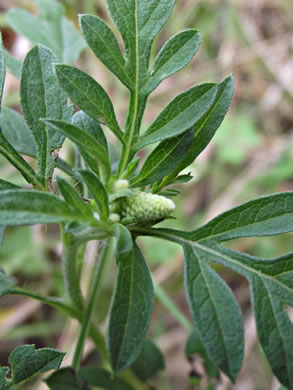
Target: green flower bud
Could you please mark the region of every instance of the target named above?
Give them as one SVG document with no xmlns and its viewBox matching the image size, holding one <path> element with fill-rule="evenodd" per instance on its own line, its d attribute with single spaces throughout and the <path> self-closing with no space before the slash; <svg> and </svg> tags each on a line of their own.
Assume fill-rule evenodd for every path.
<svg viewBox="0 0 293 390">
<path fill-rule="evenodd" d="M 165 218 L 171 214 L 174 210 L 175 206 L 174 202 L 170 199 L 163 196 L 145 192 L 139 192 L 136 196 L 132 197 L 127 197 L 122 200 L 121 211 L 122 216 L 128 220 L 139 221 L 149 221 L 161 219 Z"/>
<path fill-rule="evenodd" d="M 115 213 L 111 213 L 109 217 L 110 221 L 117 223 L 120 222 L 120 218 L 121 219 L 119 214 Z"/>
<path fill-rule="evenodd" d="M 129 187 L 129 183 L 128 180 L 127 180 L 119 179 L 121 180 L 117 180 L 114 185 L 114 190 L 117 191 L 127 189 Z"/>
</svg>

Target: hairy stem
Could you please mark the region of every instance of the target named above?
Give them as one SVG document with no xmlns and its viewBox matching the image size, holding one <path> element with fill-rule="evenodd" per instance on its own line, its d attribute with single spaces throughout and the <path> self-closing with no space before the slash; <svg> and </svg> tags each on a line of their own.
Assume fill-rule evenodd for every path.
<svg viewBox="0 0 293 390">
<path fill-rule="evenodd" d="M 63 254 L 63 272 L 65 287 L 69 298 L 73 306 L 79 310 L 83 310 L 83 299 L 82 294 L 80 288 L 80 280 L 78 271 L 78 267 L 77 261 L 79 244 L 74 241 L 71 235 L 65 233 L 63 227 L 62 228 Z"/>
<path fill-rule="evenodd" d="M 147 96 L 140 96 L 138 89 L 134 90 L 136 91 L 131 92 L 131 97 L 126 126 L 125 140 L 125 144 L 123 148 L 122 154 L 117 174 L 120 177 L 126 169 L 128 164 L 132 157 L 132 147 L 138 136 L 141 123 L 147 100 Z"/>
<path fill-rule="evenodd" d="M 96 267 L 94 272 L 89 294 L 87 305 L 83 314 L 82 325 L 78 341 L 76 347 L 72 364 L 75 369 L 78 369 L 81 361 L 85 342 L 90 326 L 91 321 L 95 306 L 95 304 L 98 294 L 101 280 L 105 266 L 111 247 L 108 240 L 103 245 L 98 265 Z"/>
</svg>

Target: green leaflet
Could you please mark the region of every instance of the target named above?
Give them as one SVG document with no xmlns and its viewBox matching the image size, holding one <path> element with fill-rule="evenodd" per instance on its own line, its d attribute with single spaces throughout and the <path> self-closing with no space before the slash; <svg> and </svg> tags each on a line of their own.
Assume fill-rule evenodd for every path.
<svg viewBox="0 0 293 390">
<path fill-rule="evenodd" d="M 10 189 L 16 189 L 21 188 L 13 184 L 2 179 L 0 179 L 0 191 L 2 191 Z"/>
<path fill-rule="evenodd" d="M 24 345 L 17 348 L 10 354 L 9 358 L 9 362 L 11 366 L 13 384 L 17 385 L 25 381 L 30 380 L 33 376 L 52 370 L 57 370 L 61 363 L 65 354 L 54 349 L 48 348 L 44 348 L 36 350 L 34 345 Z"/>
<path fill-rule="evenodd" d="M 109 217 L 109 205 L 108 194 L 103 184 L 97 176 L 93 173 L 89 171 L 85 170 L 78 170 L 78 172 L 86 184 L 96 204 L 101 220 L 107 221 Z"/>
<path fill-rule="evenodd" d="M 285 233 L 293 231 L 293 192 L 283 192 L 252 199 L 219 215 L 198 229 L 189 232 L 177 231 L 170 229 L 157 229 L 156 232 L 168 235 L 170 238 L 175 237 L 181 237 L 186 240 L 195 241 L 213 240 L 214 241 L 225 241 L 241 237 L 266 236 Z"/>
<path fill-rule="evenodd" d="M 73 115 L 72 120 L 72 124 L 85 130 L 95 138 L 97 142 L 101 144 L 104 148 L 107 153 L 108 149 L 107 140 L 104 134 L 103 130 L 98 121 L 95 120 L 88 116 L 85 112 L 81 111 L 78 111 Z"/>
<path fill-rule="evenodd" d="M 126 72 L 125 65 L 125 60 L 123 57 L 116 38 L 112 31 L 104 21 L 98 17 L 90 15 L 80 15 L 80 24 L 86 40 L 89 46 L 95 54 L 106 66 L 109 69 L 117 76 L 124 85 L 131 89 L 133 85 L 130 74 Z"/>
<path fill-rule="evenodd" d="M 142 350 L 139 355 L 135 362 L 132 364 L 131 369 L 139 379 L 143 382 L 147 381 L 160 371 L 164 369 L 165 365 L 164 358 L 161 352 L 155 344 L 151 340 L 146 340 L 143 346 Z"/>
<path fill-rule="evenodd" d="M 91 209 L 90 205 L 84 202 L 80 197 L 76 190 L 65 180 L 59 177 L 57 177 L 57 181 L 58 187 L 63 197 L 66 202 L 73 210 L 77 209 L 85 218 L 87 218 L 91 219 L 93 215 L 92 209 Z"/>
<path fill-rule="evenodd" d="M 67 65 L 56 65 L 55 67 L 57 76 L 62 87 L 74 103 L 87 114 L 95 120 L 105 120 L 106 124 L 113 132 L 117 136 L 119 140 L 123 142 L 123 134 L 117 122 L 112 103 L 109 97 L 103 88 L 90 76 L 78 69 Z"/>
<path fill-rule="evenodd" d="M 271 282 L 256 275 L 250 278 L 251 284 L 251 291 L 254 310 L 259 338 L 263 349 L 274 373 L 282 384 L 286 385 L 289 389 L 293 388 L 293 325 L 288 315 L 285 310 L 285 300 L 275 295 L 271 288 Z M 292 300 L 290 304 L 292 305 Z"/>
<path fill-rule="evenodd" d="M 200 46 L 200 32 L 191 29 L 189 30 L 182 31 L 169 39 L 160 51 L 150 72 L 150 76 L 143 89 L 144 93 L 149 94 L 160 84 L 160 82 L 177 72 L 190 62 Z"/>
<path fill-rule="evenodd" d="M 36 157 L 36 146 L 34 140 L 30 131 L 23 118 L 20 114 L 13 110 L 8 108 L 4 108 L 1 113 L 0 122 L 0 126 L 2 130 L 3 134 L 9 143 L 14 147 L 17 152 L 33 157 Z"/>
<path fill-rule="evenodd" d="M 10 9 L 6 14 L 7 20 L 11 27 L 18 33 L 29 39 L 32 43 L 41 44 L 52 50 L 59 60 L 68 63 L 74 62 L 79 56 L 81 51 L 86 47 L 86 43 L 80 35 L 75 29 L 70 21 L 64 17 L 64 7 L 60 2 L 53 0 L 37 0 L 36 4 L 41 14 L 37 17 L 24 10 L 15 8 Z"/>
<path fill-rule="evenodd" d="M 92 136 L 96 139 L 96 141 L 104 147 L 106 153 L 108 153 L 108 149 L 107 140 L 101 127 L 98 121 L 94 120 L 82 111 L 78 111 L 73 115 L 72 120 L 72 124 L 88 132 Z M 93 172 L 99 176 L 101 173 L 96 158 L 92 158 L 84 149 L 80 149 L 80 152 L 85 161 L 87 165 Z"/>
<path fill-rule="evenodd" d="M 0 32 L 0 113 L 1 111 L 2 97 L 3 93 L 5 77 L 5 64 L 4 53 L 3 49 L 2 36 Z"/>
<path fill-rule="evenodd" d="M 191 164 L 206 147 L 212 139 L 223 120 L 231 103 L 234 87 L 233 77 L 231 75 L 218 85 L 218 90 L 216 96 L 212 105 L 202 118 L 195 124 L 195 135 L 193 145 L 183 161 L 174 173 L 168 178 L 166 178 L 165 185 L 170 183 L 170 178 L 172 178 L 178 173 Z"/>
<path fill-rule="evenodd" d="M 194 131 L 191 130 L 176 137 L 170 138 L 160 143 L 148 157 L 145 162 L 138 175 L 130 183 L 132 187 L 141 187 L 155 182 L 163 178 L 175 169 L 185 157 L 186 153 L 188 153 L 193 141 Z"/>
<path fill-rule="evenodd" d="M 0 225 L 12 225 L 35 224 L 59 223 L 65 221 L 88 221 L 82 215 L 75 210 L 74 211 L 63 201 L 56 196 L 51 194 L 34 190 L 9 190 L 0 192 Z"/>
<path fill-rule="evenodd" d="M 187 237 L 197 241 L 207 239 L 212 239 L 218 241 L 225 241 L 240 237 L 262 236 L 279 234 L 289 232 L 293 230 L 293 192 L 285 192 L 257 198 L 244 203 L 221 214 L 200 228 L 191 232 L 187 233 Z"/>
<path fill-rule="evenodd" d="M 42 46 L 35 46 L 27 55 L 24 61 L 22 71 L 20 92 L 21 98 L 21 104 L 25 119 L 34 138 L 37 147 L 38 163 L 38 173 L 42 181 L 46 184 L 49 179 L 55 166 L 55 158 L 50 154 L 56 149 L 60 148 L 65 138 L 58 132 L 47 129 L 44 123 L 40 122 L 41 118 L 49 117 L 53 119 L 61 119 L 67 115 L 67 108 L 66 97 L 60 88 L 54 72 L 53 64 L 57 61 L 55 56 L 46 48 Z"/>
<path fill-rule="evenodd" d="M 130 366 L 138 356 L 142 348 L 150 322 L 153 303 L 153 289 L 152 280 L 148 268 L 142 255 L 138 247 L 134 246 L 132 252 L 120 258 L 118 265 L 118 275 L 110 310 L 109 324 L 107 338 L 108 349 L 111 363 L 114 371 L 118 373 Z"/>
<path fill-rule="evenodd" d="M 133 146 L 133 150 L 137 151 L 147 145 L 153 143 L 181 134 L 196 124 L 196 123 L 208 110 L 211 106 L 216 96 L 218 86 L 215 84 L 208 83 L 210 84 L 203 84 L 192 88 L 180 94 L 173 99 L 154 121 L 142 137 L 140 137 L 137 143 Z"/>
<path fill-rule="evenodd" d="M 195 124 L 195 135 L 193 144 L 185 158 L 177 168 L 177 169 L 166 177 L 162 182 L 161 187 L 171 184 L 176 176 L 184 169 L 190 165 L 207 146 L 221 124 L 226 114 L 231 103 L 234 88 L 233 77 L 230 76 L 219 84 L 217 94 L 212 105 L 202 118 Z"/>
<path fill-rule="evenodd" d="M 117 26 L 123 38 L 125 46 L 125 50 L 126 64 L 125 69 L 132 79 L 133 84 L 137 89 L 141 89 L 147 79 L 149 59 L 152 42 L 169 17 L 175 4 L 175 0 L 123 0 L 118 2 L 114 0 L 108 0 L 107 4 L 111 17 Z"/>
<path fill-rule="evenodd" d="M 110 177 L 111 173 L 111 168 L 108 154 L 104 148 L 89 132 L 71 124 L 63 121 L 53 120 L 47 119 L 43 121 L 49 127 L 58 132 L 62 133 L 78 146 L 79 148 L 84 150 L 101 167 L 101 173 L 106 180 Z"/>
<path fill-rule="evenodd" d="M 221 278 L 212 270 L 205 260 L 197 252 L 195 248 L 190 245 L 184 245 L 185 265 L 185 285 L 192 314 L 201 339 L 204 344 L 210 358 L 214 363 L 234 381 L 242 365 L 244 344 L 243 335 L 243 327 L 240 309 L 231 291 Z"/>
</svg>

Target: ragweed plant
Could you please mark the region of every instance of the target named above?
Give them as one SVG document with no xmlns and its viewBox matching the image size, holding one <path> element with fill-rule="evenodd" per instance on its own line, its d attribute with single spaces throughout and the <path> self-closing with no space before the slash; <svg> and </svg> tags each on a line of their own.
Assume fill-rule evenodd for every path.
<svg viewBox="0 0 293 390">
<path fill-rule="evenodd" d="M 0 389 L 14 389 L 34 376 L 52 369 L 57 370 L 46 381 L 51 389 L 87 389 L 96 387 L 108 389 L 142 389 L 153 374 L 163 367 L 161 352 L 146 337 L 152 314 L 154 289 L 149 268 L 136 242 L 137 236 L 148 236 L 177 243 L 183 247 L 185 261 L 184 272 L 186 292 L 194 324 L 196 342 L 189 341 L 188 351 L 196 352 L 199 344 L 208 369 L 216 373 L 221 369 L 234 383 L 241 367 L 243 358 L 243 327 L 240 309 L 230 289 L 212 268 L 210 263 L 219 263 L 248 278 L 260 343 L 274 373 L 282 384 L 293 390 L 293 327 L 285 308 L 293 305 L 293 254 L 289 253 L 277 258 L 263 259 L 227 248 L 223 243 L 240 237 L 267 236 L 293 231 L 293 192 L 279 193 L 251 200 L 216 217 L 203 226 L 187 232 L 157 227 L 158 223 L 171 216 L 176 204 L 168 196 L 176 194 L 174 184 L 192 179 L 181 172 L 195 160 L 210 142 L 229 108 L 233 91 L 232 76 L 219 83 L 205 83 L 180 93 L 166 107 L 142 135 L 140 129 L 148 98 L 154 89 L 164 80 L 183 68 L 199 49 L 200 33 L 191 29 L 180 32 L 167 41 L 150 67 L 149 62 L 152 43 L 171 13 L 176 0 L 107 0 L 108 10 L 124 41 L 123 54 L 113 31 L 103 20 L 96 16 L 80 15 L 80 24 L 86 43 L 95 54 L 129 91 L 130 101 L 125 126 L 118 123 L 111 99 L 101 85 L 85 72 L 69 64 L 86 44 L 63 15 L 63 7 L 52 0 L 36 1 L 41 11 L 39 18 L 19 10 L 11 10 L 7 18 L 16 30 L 41 43 L 30 49 L 21 67 L 20 94 L 23 117 L 8 109 L 3 109 L 1 116 L 0 151 L 22 175 L 32 188 L 22 189 L 4 180 L 0 182 L 0 225 L 4 228 L 11 225 L 60 224 L 61 238 L 63 246 L 63 270 L 66 298 L 47 297 L 16 287 L 14 281 L 2 270 L 0 274 L 0 293 L 27 296 L 59 309 L 80 322 L 81 326 L 71 367 L 59 369 L 64 353 L 50 348 L 37 349 L 32 345 L 20 346 L 10 354 L 9 367 L 0 368 Z M 101 333 L 93 317 L 94 309 L 111 247 L 110 240 L 114 240 L 116 265 L 118 270 L 109 311 L 106 337 Z M 88 297 L 81 295 L 78 261 L 79 248 L 91 240 L 102 240 L 100 258 L 93 274 Z M 103 359 L 98 367 L 80 367 L 86 337 L 92 338 Z M 75 144 L 83 167 L 73 167 L 57 156 L 66 137 Z M 122 147 L 118 165 L 111 160 L 104 131 L 107 126 Z M 151 144 L 157 144 L 141 165 L 137 156 L 140 150 Z M 1 48 L 0 63 L 0 89 L 2 93 L 5 77 L 5 59 Z M 57 177 L 58 190 L 51 184 L 55 166 L 65 171 L 67 178 Z M 20 65 L 7 56 L 7 62 L 16 75 L 20 75 Z M 37 160 L 36 168 L 32 168 L 21 155 L 29 155 Z M 9 136 L 13 128 L 17 137 Z M 71 101 L 79 109 L 75 113 Z M 129 376 L 121 378 L 126 369 Z"/>
</svg>

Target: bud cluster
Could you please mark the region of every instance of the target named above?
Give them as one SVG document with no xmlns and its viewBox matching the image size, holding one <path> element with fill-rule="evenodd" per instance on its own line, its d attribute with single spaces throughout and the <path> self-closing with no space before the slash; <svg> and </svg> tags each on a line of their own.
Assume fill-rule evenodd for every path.
<svg viewBox="0 0 293 390">
<path fill-rule="evenodd" d="M 148 221 L 157 220 L 165 218 L 171 214 L 174 210 L 175 206 L 174 202 L 170 199 L 160 195 L 144 192 L 140 192 L 135 196 L 121 199 L 120 209 L 122 217 L 130 221 Z"/>
</svg>

